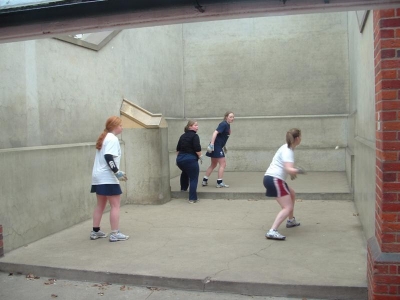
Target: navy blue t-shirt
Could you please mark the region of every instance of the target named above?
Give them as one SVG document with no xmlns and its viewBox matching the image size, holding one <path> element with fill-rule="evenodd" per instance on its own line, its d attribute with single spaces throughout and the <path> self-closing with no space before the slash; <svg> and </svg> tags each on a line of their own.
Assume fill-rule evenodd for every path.
<svg viewBox="0 0 400 300">
<path fill-rule="evenodd" d="M 219 124 L 216 130 L 217 132 L 218 130 L 218 134 L 214 142 L 214 145 L 216 145 L 222 148 L 223 147 L 224 147 L 229 137 L 231 132 L 230 128 L 230 124 L 226 121 L 225 120 Z"/>
</svg>

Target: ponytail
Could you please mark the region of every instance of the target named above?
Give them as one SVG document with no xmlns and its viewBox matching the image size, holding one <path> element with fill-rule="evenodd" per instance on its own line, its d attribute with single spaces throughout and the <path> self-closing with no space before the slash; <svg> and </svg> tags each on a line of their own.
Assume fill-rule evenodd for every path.
<svg viewBox="0 0 400 300">
<path fill-rule="evenodd" d="M 112 116 L 107 119 L 105 126 L 105 128 L 98 138 L 96 142 L 96 149 L 99 150 L 102 148 L 103 142 L 105 138 L 108 133 L 113 131 L 116 127 L 120 125 L 122 122 L 121 118 L 120 118 L 116 116 Z"/>
<path fill-rule="evenodd" d="M 288 148 L 292 148 L 291 147 L 294 142 L 296 138 L 301 136 L 301 130 L 300 130 L 296 128 L 291 128 L 286 134 L 286 140 L 288 147 Z"/>
</svg>

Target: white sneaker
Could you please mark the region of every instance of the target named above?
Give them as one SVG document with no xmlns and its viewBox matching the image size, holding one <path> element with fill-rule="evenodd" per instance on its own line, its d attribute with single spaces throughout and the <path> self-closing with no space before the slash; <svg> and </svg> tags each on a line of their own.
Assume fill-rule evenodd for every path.
<svg viewBox="0 0 400 300">
<path fill-rule="evenodd" d="M 281 240 L 285 240 L 286 237 L 282 235 L 276 230 L 270 229 L 265 235 L 267 239 Z"/>
<path fill-rule="evenodd" d="M 288 219 L 286 225 L 287 228 L 291 228 L 293 227 L 300 226 L 300 223 L 296 221 L 295 217 L 294 216 L 292 220 Z"/>
<path fill-rule="evenodd" d="M 223 182 L 219 183 L 217 183 L 216 187 L 219 188 L 229 188 L 229 185 L 228 185 Z"/>
<path fill-rule="evenodd" d="M 95 240 L 101 238 L 106 238 L 107 236 L 107 234 L 101 231 L 95 232 L 96 231 L 91 231 L 90 235 L 90 239 L 93 240 Z"/>
<path fill-rule="evenodd" d="M 110 234 L 109 239 L 110 242 L 124 241 L 129 239 L 129 236 L 123 234 L 118 231 L 117 233 L 114 232 Z"/>
</svg>

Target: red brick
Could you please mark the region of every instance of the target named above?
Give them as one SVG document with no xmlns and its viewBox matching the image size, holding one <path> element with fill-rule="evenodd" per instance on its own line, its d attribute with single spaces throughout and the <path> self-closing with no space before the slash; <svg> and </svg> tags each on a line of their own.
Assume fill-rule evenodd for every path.
<svg viewBox="0 0 400 300">
<path fill-rule="evenodd" d="M 400 243 L 382 243 L 381 246 L 381 251 L 385 253 L 385 252 L 390 253 L 396 253 L 394 252 L 400 253 Z M 400 281 L 400 276 L 393 276 L 392 274 L 392 277 L 397 277 L 392 280 Z M 393 282 L 393 283 L 398 284 L 400 284 L 400 282 Z"/>
<path fill-rule="evenodd" d="M 374 280 L 376 283 L 393 284 L 400 284 L 400 276 L 386 275 L 374 275 Z"/>
<path fill-rule="evenodd" d="M 382 69 L 396 69 L 400 67 L 400 61 L 398 60 L 383 60 L 385 61 L 381 61 L 380 64 Z M 377 71 L 376 69 L 375 72 Z"/>
<path fill-rule="evenodd" d="M 387 203 L 382 203 L 382 210 L 385 212 L 398 212 L 400 209 L 400 203 L 396 202 L 397 203 L 391 202 Z"/>
<path fill-rule="evenodd" d="M 381 130 L 394 131 L 399 131 L 400 129 L 400 120 L 399 122 L 395 122 L 385 121 L 386 122 L 382 122 Z"/>
<path fill-rule="evenodd" d="M 393 243 L 397 240 L 396 239 L 395 235 L 391 234 L 382 234 L 382 242 L 385 243 Z"/>
<path fill-rule="evenodd" d="M 389 287 L 389 293 L 393 295 L 397 295 L 398 291 L 398 285 L 392 285 L 390 286 Z"/>
<path fill-rule="evenodd" d="M 389 290 L 389 287 L 386 285 L 381 285 L 375 284 L 373 290 L 375 293 L 382 294 L 387 294 Z"/>
<path fill-rule="evenodd" d="M 381 58 L 394 58 L 396 55 L 396 50 L 394 49 L 383 49 L 381 52 Z"/>
<path fill-rule="evenodd" d="M 380 143 L 382 144 L 382 148 L 379 149 L 386 150 L 400 150 L 400 142 L 396 141 L 387 141 L 383 140 L 382 142 L 378 141 L 376 142 L 377 146 L 377 148 Z"/>
<path fill-rule="evenodd" d="M 376 154 L 377 158 L 381 159 L 383 162 L 387 162 L 396 161 L 399 159 L 399 153 L 397 152 L 386 152 L 378 150 L 376 150 Z"/>
<path fill-rule="evenodd" d="M 389 268 L 389 273 L 392 274 L 397 274 L 397 266 L 395 265 L 390 265 Z"/>
<path fill-rule="evenodd" d="M 397 101 L 386 100 L 382 101 L 375 106 L 379 109 L 375 111 L 381 110 L 383 111 L 392 110 L 400 110 L 400 101 Z"/>
<path fill-rule="evenodd" d="M 394 29 L 382 29 L 380 32 L 380 36 L 378 36 L 382 39 L 390 38 L 394 38 L 397 37 L 397 32 L 398 34 L 397 30 L 399 29 L 396 29 L 396 33 Z M 399 32 L 399 37 L 400 35 L 400 30 Z"/>
<path fill-rule="evenodd" d="M 381 58 L 384 58 L 386 57 L 383 57 L 383 53 L 384 49 L 399 48 L 400 44 L 400 39 L 387 39 L 385 40 L 381 40 L 381 49 L 382 47 L 381 54 Z"/>
<path fill-rule="evenodd" d="M 383 176 L 382 180 L 385 182 L 395 182 L 397 179 L 397 174 L 395 173 L 384 173 Z"/>
<path fill-rule="evenodd" d="M 399 27 L 400 27 L 400 18 L 392 18 L 388 19 L 381 19 L 379 22 L 379 27 L 382 28 Z"/>
<path fill-rule="evenodd" d="M 386 91 L 382 91 L 382 97 L 381 95 L 382 100 L 391 100 L 398 99 L 398 91 L 394 90 L 388 91 L 390 90 L 384 90 Z"/>
<path fill-rule="evenodd" d="M 400 80 L 383 80 L 382 83 L 382 89 L 396 89 L 400 88 Z M 399 62 L 400 64 L 400 61 Z"/>
<path fill-rule="evenodd" d="M 397 114 L 400 113 L 400 112 L 392 111 L 383 111 L 378 113 L 380 122 L 381 121 L 386 121 L 397 120 L 398 116 Z"/>
<path fill-rule="evenodd" d="M 386 201 L 397 201 L 398 197 L 397 198 L 398 194 L 396 193 L 384 193 L 383 196 L 383 200 Z"/>
<path fill-rule="evenodd" d="M 382 78 L 385 79 L 394 79 L 398 78 L 398 71 L 394 70 L 384 70 L 380 73 L 382 74 Z"/>
<path fill-rule="evenodd" d="M 391 18 L 396 16 L 396 10 L 392 9 L 388 9 L 384 10 L 379 10 L 373 11 L 377 13 L 376 18 L 377 16 L 377 20 L 385 18 Z"/>
<path fill-rule="evenodd" d="M 374 274 L 389 274 L 389 267 L 388 265 L 378 264 L 374 266 L 373 270 Z"/>
</svg>

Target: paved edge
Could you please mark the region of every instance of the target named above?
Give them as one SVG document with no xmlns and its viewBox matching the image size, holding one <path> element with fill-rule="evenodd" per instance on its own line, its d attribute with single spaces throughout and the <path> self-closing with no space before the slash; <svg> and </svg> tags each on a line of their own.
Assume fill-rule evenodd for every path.
<svg viewBox="0 0 400 300">
<path fill-rule="evenodd" d="M 261 283 L 259 282 L 239 282 L 212 280 L 211 278 L 197 279 L 167 277 L 105 272 L 71 269 L 11 263 L 2 263 L 0 260 L 0 271 L 10 273 L 33 274 L 36 276 L 78 281 L 101 282 L 147 287 L 160 287 L 173 289 L 208 292 L 221 292 L 255 296 L 291 297 L 304 298 L 334 299 L 349 300 L 366 300 L 368 294 L 367 287 L 336 286 L 296 285 Z"/>
<path fill-rule="evenodd" d="M 276 200 L 273 198 L 267 198 L 264 193 L 260 193 L 226 192 L 197 192 L 199 199 L 217 199 L 240 200 L 246 199 L 257 200 Z M 353 200 L 353 195 L 350 193 L 296 193 L 296 199 L 319 200 Z M 185 198 L 181 191 L 171 191 L 171 198 Z"/>
</svg>

